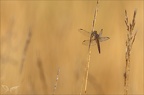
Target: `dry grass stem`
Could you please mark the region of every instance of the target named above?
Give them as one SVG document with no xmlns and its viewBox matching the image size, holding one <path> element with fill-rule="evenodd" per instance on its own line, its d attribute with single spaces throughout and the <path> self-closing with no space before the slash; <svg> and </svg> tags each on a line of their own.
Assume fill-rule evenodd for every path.
<svg viewBox="0 0 144 95">
<path fill-rule="evenodd" d="M 39 56 L 40 55 L 36 55 L 38 56 L 37 60 L 37 66 L 39 70 L 39 75 L 42 83 L 43 89 L 45 92 L 46 93 L 48 89 L 47 90 L 47 85 L 46 78 L 44 74 L 43 64 L 40 57 Z"/>
<path fill-rule="evenodd" d="M 29 30 L 28 34 L 24 48 L 22 57 L 20 69 L 20 74 L 22 72 L 23 66 L 25 61 L 26 53 L 28 49 L 28 47 L 30 43 L 31 38 L 32 34 L 31 29 L 30 27 Z"/>
<path fill-rule="evenodd" d="M 59 68 L 57 73 L 56 80 L 53 90 L 53 95 L 54 95 L 57 88 L 58 81 L 60 72 L 60 68 Z"/>
<path fill-rule="evenodd" d="M 86 73 L 85 84 L 84 88 L 86 88 L 84 90 L 86 94 L 87 88 L 87 84 L 89 71 L 90 60 L 91 52 L 90 47 L 89 45 L 89 49 L 88 53 L 89 51 L 88 56 L 88 60 L 86 69 Z M 98 10 L 97 6 L 98 8 L 98 0 L 96 6 L 96 7 L 94 15 L 94 17 L 92 25 L 92 32 L 94 31 L 95 21 L 96 23 L 96 18 Z"/>
<path fill-rule="evenodd" d="M 1 85 L 1 89 L 2 91 L 3 89 L 3 93 L 1 90 L 1 93 L 2 95 L 6 95 L 8 93 L 12 93 L 17 94 L 18 92 L 18 90 L 19 86 L 8 87 L 7 85 Z"/>
<path fill-rule="evenodd" d="M 88 59 L 88 61 L 86 69 L 86 74 L 85 87 L 85 92 L 86 94 L 87 86 L 88 77 L 89 69 L 90 62 L 91 54 L 91 50 L 89 50 Z"/>
<path fill-rule="evenodd" d="M 125 9 L 125 23 L 127 27 L 127 32 L 128 30 L 127 34 L 126 47 L 126 51 L 125 55 L 126 63 L 124 77 L 124 95 L 128 95 L 128 89 L 129 85 L 128 84 L 129 80 L 130 66 L 130 57 L 132 46 L 135 40 L 135 37 L 137 33 L 137 30 L 134 34 L 133 32 L 135 24 L 136 10 L 134 12 L 132 23 L 128 24 L 128 19 L 127 12 Z"/>
</svg>

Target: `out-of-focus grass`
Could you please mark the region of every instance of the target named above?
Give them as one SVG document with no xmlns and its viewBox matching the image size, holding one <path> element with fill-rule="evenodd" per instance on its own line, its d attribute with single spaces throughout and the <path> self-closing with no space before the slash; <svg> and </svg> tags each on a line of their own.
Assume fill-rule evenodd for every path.
<svg viewBox="0 0 144 95">
<path fill-rule="evenodd" d="M 87 51 L 88 47 L 84 46 L 81 44 L 84 39 L 88 39 L 78 32 L 78 28 L 83 28 L 90 31 L 92 26 L 93 14 L 95 8 L 96 2 L 92 1 L 49 1 L 1 1 L 1 68 L 1 85 L 7 85 L 9 88 L 19 86 L 17 89 L 17 93 L 30 94 L 53 93 L 53 90 L 56 78 L 58 67 L 61 71 L 59 77 L 57 88 L 55 94 L 79 94 L 84 73 L 83 72 L 85 66 L 87 55 Z M 111 40 L 101 43 L 101 49 L 102 53 L 98 55 L 97 47 L 95 46 L 92 47 L 91 60 L 89 72 L 89 77 L 88 82 L 87 93 L 94 94 L 119 94 L 123 93 L 123 81 L 124 77 L 123 76 L 125 64 L 125 51 L 126 29 L 124 21 L 124 10 L 126 9 L 129 15 L 133 15 L 133 11 L 136 7 L 137 11 L 136 24 L 135 29 L 138 29 L 137 37 L 133 46 L 133 49 L 131 53 L 131 67 L 129 93 L 134 94 L 143 94 L 143 47 L 143 1 L 100 1 L 99 10 L 95 29 L 99 31 L 102 27 L 104 29 L 103 36 L 109 36 Z M 32 35 L 28 48 L 26 52 L 26 57 L 21 74 L 20 71 L 21 61 L 23 57 L 23 53 L 27 36 L 29 32 L 29 27 L 31 27 Z M 9 91 L 5 92 L 4 88 L 1 86 L 1 93 L 9 94 L 16 93 L 15 91 Z"/>
</svg>

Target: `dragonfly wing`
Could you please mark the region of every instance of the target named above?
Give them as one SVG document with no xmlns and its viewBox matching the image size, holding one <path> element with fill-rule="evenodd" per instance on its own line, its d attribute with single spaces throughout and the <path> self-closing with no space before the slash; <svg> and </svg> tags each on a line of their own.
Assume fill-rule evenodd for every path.
<svg viewBox="0 0 144 95">
<path fill-rule="evenodd" d="M 105 41 L 111 38 L 107 37 L 100 37 L 99 40 L 100 42 Z"/>
<path fill-rule="evenodd" d="M 100 38 L 103 32 L 103 29 L 102 28 L 99 34 Z"/>
<path fill-rule="evenodd" d="M 91 40 L 85 40 L 81 43 L 84 45 L 88 46 L 89 44 L 90 43 L 90 45 L 96 45 L 95 39 L 94 41 L 92 38 L 91 44 L 90 41 Z"/>
<path fill-rule="evenodd" d="M 91 33 L 92 32 L 89 32 L 83 29 L 79 29 L 79 32 L 88 37 L 90 37 Z"/>
</svg>

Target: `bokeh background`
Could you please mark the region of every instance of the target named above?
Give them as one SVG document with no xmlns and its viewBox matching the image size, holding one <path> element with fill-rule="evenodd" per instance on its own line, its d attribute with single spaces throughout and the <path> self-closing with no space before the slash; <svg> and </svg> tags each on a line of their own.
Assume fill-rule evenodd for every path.
<svg viewBox="0 0 144 95">
<path fill-rule="evenodd" d="M 82 28 L 90 32 L 92 28 L 92 23 L 94 12 L 96 5 L 96 1 L 54 1 L 49 0 L 39 1 L 40 0 L 32 1 L 34 0 L 26 1 L 18 1 L 2 0 L 0 5 L 1 9 L 0 16 L 1 27 L 0 25 L 1 32 L 0 36 L 1 40 L 0 44 L 1 48 L 0 64 L 1 68 L 1 94 L 53 94 L 51 93 L 60 94 L 79 94 L 81 91 L 81 88 L 85 74 L 85 65 L 87 64 L 88 52 L 88 46 L 82 45 L 82 41 L 89 38 L 80 33 L 78 29 Z M 130 74 L 129 87 L 129 93 L 137 95 L 140 94 L 144 94 L 143 69 L 143 40 L 143 36 L 144 8 L 144 4 L 143 0 L 107 0 L 99 1 L 98 8 L 98 13 L 96 19 L 95 28 L 98 32 L 103 28 L 103 36 L 107 36 L 111 38 L 106 41 L 101 43 L 101 54 L 98 53 L 97 46 L 92 46 L 91 51 L 92 51 L 91 56 L 88 81 L 87 92 L 89 94 L 106 94 L 124 94 L 124 78 L 123 76 L 125 68 L 125 55 L 126 47 L 125 45 L 127 34 L 126 26 L 124 22 L 125 17 L 124 10 L 126 9 L 128 13 L 129 21 L 131 21 L 133 17 L 134 10 L 137 10 L 136 21 L 134 32 L 137 31 L 136 39 L 133 46 L 131 54 Z M 54 86 L 56 83 L 57 72 L 60 69 L 58 76 L 57 86 L 54 92 Z M 29 34 L 30 31 L 31 37 Z M 84 90 L 81 92 L 84 93 Z"/>
</svg>

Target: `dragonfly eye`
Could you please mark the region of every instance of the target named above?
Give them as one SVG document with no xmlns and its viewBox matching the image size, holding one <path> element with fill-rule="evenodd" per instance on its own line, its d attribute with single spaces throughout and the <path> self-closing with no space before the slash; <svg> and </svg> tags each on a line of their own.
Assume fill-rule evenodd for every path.
<svg viewBox="0 0 144 95">
<path fill-rule="evenodd" d="M 94 32 L 92 32 L 91 35 L 91 37 L 94 36 Z"/>
<path fill-rule="evenodd" d="M 95 30 L 93 33 L 92 31 L 92 36 L 95 36 L 96 34 Z"/>
<path fill-rule="evenodd" d="M 96 33 L 97 35 L 97 31 L 93 31 Z"/>
</svg>

